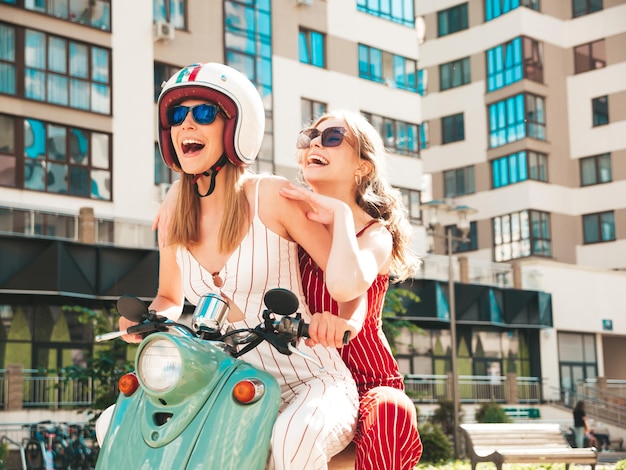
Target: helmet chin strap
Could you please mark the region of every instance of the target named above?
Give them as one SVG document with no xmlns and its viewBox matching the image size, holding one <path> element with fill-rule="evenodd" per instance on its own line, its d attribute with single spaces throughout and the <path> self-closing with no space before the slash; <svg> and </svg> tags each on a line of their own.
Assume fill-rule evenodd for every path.
<svg viewBox="0 0 626 470">
<path fill-rule="evenodd" d="M 225 152 L 216 163 L 208 170 L 199 174 L 194 175 L 193 181 L 196 193 L 200 197 L 206 197 L 212 194 L 215 188 L 215 182 L 217 174 L 223 167 L 227 161 L 227 157 Z M 201 194 L 198 187 L 197 181 L 203 176 L 210 177 L 210 182 L 208 190 L 205 194 Z"/>
</svg>

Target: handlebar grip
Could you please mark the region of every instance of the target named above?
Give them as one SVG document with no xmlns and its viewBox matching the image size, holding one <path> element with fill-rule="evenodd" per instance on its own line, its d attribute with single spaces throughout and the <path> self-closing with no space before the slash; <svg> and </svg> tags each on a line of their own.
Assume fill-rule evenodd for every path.
<svg viewBox="0 0 626 470">
<path fill-rule="evenodd" d="M 309 324 L 305 323 L 302 323 L 300 327 L 299 336 L 310 337 L 309 332 Z M 349 330 L 346 330 L 343 335 L 342 342 L 343 345 L 347 345 L 349 342 L 351 334 Z"/>
</svg>

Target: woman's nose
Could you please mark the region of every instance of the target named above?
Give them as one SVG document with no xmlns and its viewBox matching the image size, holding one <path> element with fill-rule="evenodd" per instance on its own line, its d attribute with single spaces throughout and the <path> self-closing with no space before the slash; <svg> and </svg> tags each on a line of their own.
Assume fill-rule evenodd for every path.
<svg viewBox="0 0 626 470">
<path fill-rule="evenodd" d="M 196 124 L 194 119 L 193 118 L 193 114 L 191 108 L 187 113 L 182 123 L 181 122 L 181 127 L 184 128 L 195 127 Z"/>
</svg>

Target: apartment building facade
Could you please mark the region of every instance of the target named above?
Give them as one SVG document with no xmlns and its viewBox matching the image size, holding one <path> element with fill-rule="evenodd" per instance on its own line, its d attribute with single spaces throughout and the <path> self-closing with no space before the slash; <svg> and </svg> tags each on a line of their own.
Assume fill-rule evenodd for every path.
<svg viewBox="0 0 626 470">
<path fill-rule="evenodd" d="M 156 291 L 158 253 L 151 224 L 164 192 L 176 176 L 163 167 L 156 145 L 155 102 L 162 82 L 178 68 L 199 61 L 224 62 L 244 72 L 256 84 L 265 102 L 266 136 L 255 169 L 297 178 L 294 138 L 312 117 L 329 108 L 359 109 L 381 131 L 389 151 L 389 180 L 401 190 L 415 231 L 415 249 L 425 254 L 430 247 L 421 204 L 425 199 L 450 197 L 479 210 L 471 216 L 470 243 L 459 246 L 453 260 L 460 265 L 505 266 L 505 281 L 477 281 L 467 269 L 459 269 L 460 346 L 471 375 L 515 373 L 543 377 L 548 373 L 562 384 L 556 329 L 588 343 L 619 346 L 626 329 L 619 316 L 605 316 L 614 323 L 612 333 L 604 333 L 590 321 L 570 329 L 569 308 L 580 311 L 585 302 L 573 300 L 557 312 L 554 296 L 567 298 L 577 281 L 587 286 L 592 278 L 605 290 L 606 309 L 620 307 L 616 299 L 625 278 L 610 270 L 620 257 L 605 254 L 604 246 L 623 244 L 624 206 L 616 195 L 624 191 L 624 148 L 619 113 L 625 89 L 617 77 L 625 62 L 616 44 L 624 38 L 615 17 L 624 12 L 623 2 L 609 2 L 588 18 L 604 18 L 612 28 L 589 21 L 583 41 L 573 42 L 555 26 L 572 31 L 582 21 L 548 2 L 538 11 L 522 6 L 487 22 L 482 12 L 487 5 L 509 2 L 471 1 L 455 14 L 459 1 L 234 0 L 73 1 L 0 0 L 0 301 L 2 316 L 0 368 L 19 361 L 25 369 L 59 369 L 68 363 L 83 363 L 92 350 L 92 331 L 80 323 L 70 305 L 107 311 L 120 294 L 133 294 L 149 300 Z M 593 136 L 583 139 L 585 121 L 577 111 L 570 119 L 564 111 L 581 104 L 563 88 L 586 88 L 575 75 L 544 64 L 544 82 L 524 79 L 487 92 L 486 50 L 500 46 L 521 36 L 543 41 L 532 50 L 554 54 L 566 65 L 573 46 L 592 42 L 613 31 L 606 39 L 606 67 L 585 73 L 617 71 L 609 76 L 590 80 L 610 103 L 609 122 Z M 449 303 L 444 279 L 428 278 L 431 255 L 420 276 L 405 286 L 422 297 L 407 312 L 427 333 L 402 337 L 398 358 L 406 374 L 446 374 L 450 365 Z M 511 129 L 487 127 L 486 109 L 532 103 L 538 109 L 550 90 L 555 96 L 543 104 L 547 122 L 533 121 L 535 132 L 550 136 L 550 141 L 524 135 L 524 139 L 506 141 Z M 547 181 L 526 180 L 517 185 L 502 184 L 496 189 L 489 185 L 491 162 L 500 159 L 500 146 L 489 147 L 504 135 L 506 156 L 524 152 L 549 174 Z M 538 217 L 548 217 L 550 238 L 535 239 L 529 252 L 503 241 L 493 248 L 490 221 Z M 612 211 L 617 240 L 590 245 L 565 241 L 582 215 L 596 214 L 599 223 Z M 597 168 L 598 178 L 605 178 L 605 153 L 610 153 L 612 178 L 604 184 L 579 187 L 574 183 L 573 159 L 593 157 L 584 168 Z M 442 91 L 438 85 L 441 65 L 467 58 L 471 81 Z M 467 12 L 467 29 L 439 37 L 437 21 L 450 27 Z M 613 209 L 589 202 L 612 194 Z M 607 366 L 596 356 L 594 374 L 601 375 Z M 446 191 L 444 181 L 453 180 L 463 191 Z M 465 191 L 462 183 L 473 172 L 473 191 Z M 604 146 L 592 146 L 596 134 L 606 137 Z M 626 372 L 618 368 L 610 370 L 614 378 L 626 378 Z M 584 360 L 585 376 L 592 376 L 592 367 Z M 440 20 L 442 8 L 452 12 Z M 467 138 L 458 140 L 460 127 Z"/>
<path fill-rule="evenodd" d="M 625 285 L 626 251 L 626 83 L 622 77 L 626 67 L 626 2 L 619 0 L 570 0 L 557 2 L 533 0 L 417 1 L 417 14 L 423 17 L 427 36 L 420 48 L 420 68 L 429 80 L 421 105 L 425 140 L 421 154 L 425 173 L 431 176 L 432 197 L 436 199 L 456 198 L 457 203 L 479 209 L 471 218 L 472 247 L 466 247 L 473 258 L 514 264 L 522 288 L 552 292 L 554 327 L 540 334 L 545 394 L 554 396 L 558 387 L 571 388 L 576 382 L 598 376 L 617 379 L 626 378 L 623 362 L 616 359 L 625 345 L 624 304 L 620 297 Z"/>
</svg>

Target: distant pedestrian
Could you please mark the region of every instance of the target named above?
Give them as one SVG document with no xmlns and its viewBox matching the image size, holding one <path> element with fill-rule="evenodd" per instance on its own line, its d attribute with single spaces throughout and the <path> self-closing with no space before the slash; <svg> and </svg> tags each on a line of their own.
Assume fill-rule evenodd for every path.
<svg viewBox="0 0 626 470">
<path fill-rule="evenodd" d="M 577 402 L 573 410 L 573 414 L 575 435 L 575 443 L 576 447 L 580 448 L 584 447 L 584 443 L 585 435 L 589 432 L 590 428 L 587 419 L 585 411 L 584 401 L 583 400 Z"/>
</svg>

